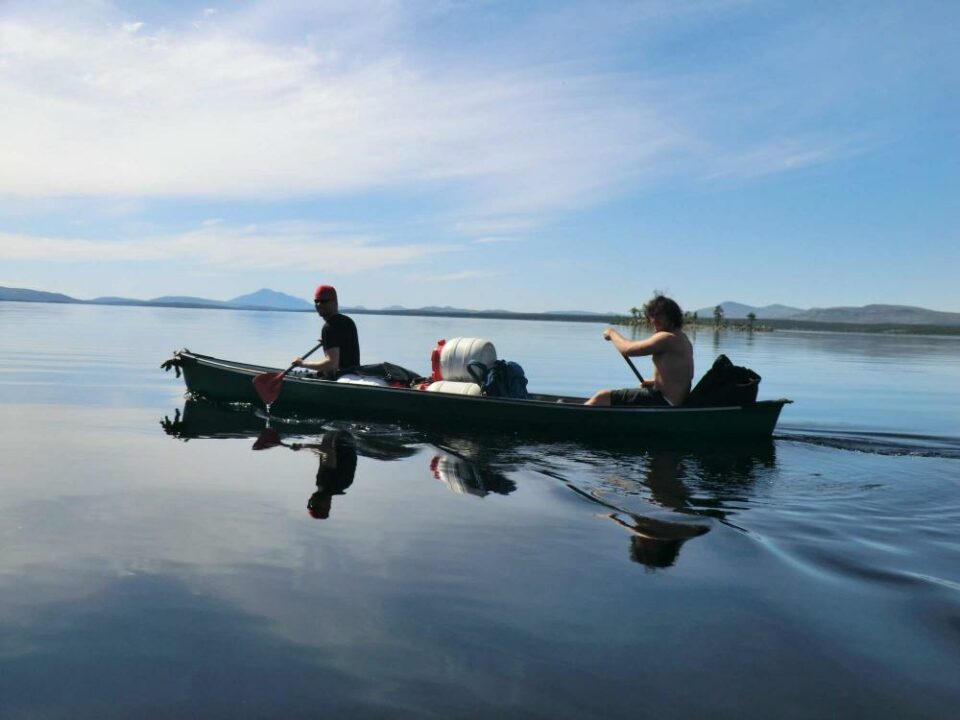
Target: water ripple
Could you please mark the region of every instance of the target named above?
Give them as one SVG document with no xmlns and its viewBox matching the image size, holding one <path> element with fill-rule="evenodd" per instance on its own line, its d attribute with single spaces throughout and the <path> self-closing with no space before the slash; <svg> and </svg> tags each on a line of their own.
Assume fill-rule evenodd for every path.
<svg viewBox="0 0 960 720">
<path fill-rule="evenodd" d="M 775 436 L 776 439 L 810 444 L 843 450 L 893 456 L 928 457 L 950 459 L 960 459 L 960 438 L 934 435 L 875 431 L 835 430 L 797 426 L 782 426 Z"/>
</svg>

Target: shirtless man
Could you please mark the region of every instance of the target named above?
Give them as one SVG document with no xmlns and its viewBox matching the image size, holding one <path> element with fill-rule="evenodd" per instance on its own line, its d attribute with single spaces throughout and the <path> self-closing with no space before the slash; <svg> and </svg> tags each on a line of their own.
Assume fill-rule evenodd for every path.
<svg viewBox="0 0 960 720">
<path fill-rule="evenodd" d="M 654 328 L 654 334 L 644 340 L 628 341 L 618 331 L 608 328 L 603 331 L 604 339 L 612 342 L 624 356 L 642 356 L 651 355 L 654 368 L 654 380 L 645 380 L 640 387 L 612 390 L 600 390 L 584 404 L 600 406 L 619 405 L 664 406 L 678 406 L 685 402 L 690 391 L 694 370 L 692 345 L 682 330 L 683 316 L 680 307 L 672 299 L 658 295 L 645 305 L 644 310 L 647 319 Z"/>
</svg>

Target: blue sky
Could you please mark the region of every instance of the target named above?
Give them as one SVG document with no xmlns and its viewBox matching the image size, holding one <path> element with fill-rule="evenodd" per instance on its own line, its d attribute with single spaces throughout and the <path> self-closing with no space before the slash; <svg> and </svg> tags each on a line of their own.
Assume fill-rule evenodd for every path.
<svg viewBox="0 0 960 720">
<path fill-rule="evenodd" d="M 960 186 L 959 2 L 753 2 L 742 0 L 603 2 L 460 2 L 456 0 L 244 1 L 219 4 L 183 2 L 7 2 L 0 8 L 0 285 L 64 292 L 76 297 L 190 295 L 227 299 L 265 286 L 305 298 L 319 282 L 336 284 L 346 305 L 450 305 L 480 309 L 621 311 L 643 302 L 656 287 L 692 310 L 726 300 L 806 307 L 894 302 L 960 312 Z"/>
</svg>

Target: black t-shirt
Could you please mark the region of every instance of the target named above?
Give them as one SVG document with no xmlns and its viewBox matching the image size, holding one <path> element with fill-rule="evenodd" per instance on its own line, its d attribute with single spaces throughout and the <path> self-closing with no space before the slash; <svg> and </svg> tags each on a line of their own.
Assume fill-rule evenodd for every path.
<svg viewBox="0 0 960 720">
<path fill-rule="evenodd" d="M 334 454 L 335 462 L 328 464 L 320 463 L 317 474 L 316 483 L 319 493 L 333 495 L 342 494 L 353 482 L 358 461 L 357 451 L 352 437 L 345 433 L 337 432 L 331 449 Z"/>
<path fill-rule="evenodd" d="M 338 313 L 327 320 L 322 329 L 321 339 L 325 350 L 339 348 L 339 370 L 343 370 L 354 367 L 360 364 L 360 355 L 358 337 L 355 324 L 348 316 Z"/>
</svg>

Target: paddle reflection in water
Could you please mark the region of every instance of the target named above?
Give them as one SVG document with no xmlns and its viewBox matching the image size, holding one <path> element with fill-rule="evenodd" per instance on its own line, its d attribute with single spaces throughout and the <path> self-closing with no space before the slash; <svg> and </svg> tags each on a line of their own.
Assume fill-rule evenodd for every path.
<svg viewBox="0 0 960 720">
<path fill-rule="evenodd" d="M 673 567 L 685 542 L 708 533 L 716 521 L 742 532 L 730 516 L 747 509 L 757 477 L 776 469 L 773 441 L 737 445 L 658 442 L 639 448 L 621 443 L 604 445 L 575 443 L 527 443 L 502 435 L 468 437 L 419 433 L 393 426 L 357 425 L 310 420 L 269 417 L 248 406 L 224 405 L 202 400 L 188 400 L 182 410 L 160 422 L 166 432 L 185 441 L 195 438 L 255 438 L 254 451 L 282 447 L 295 452 L 310 451 L 317 455 L 316 491 L 309 498 L 308 509 L 313 518 L 329 518 L 334 495 L 343 495 L 354 482 L 358 456 L 384 461 L 406 459 L 428 450 L 428 474 L 458 494 L 482 499 L 491 494 L 507 496 L 518 488 L 510 473 L 532 471 L 555 479 L 601 510 L 596 515 L 630 533 L 629 558 L 651 570 Z"/>
</svg>

